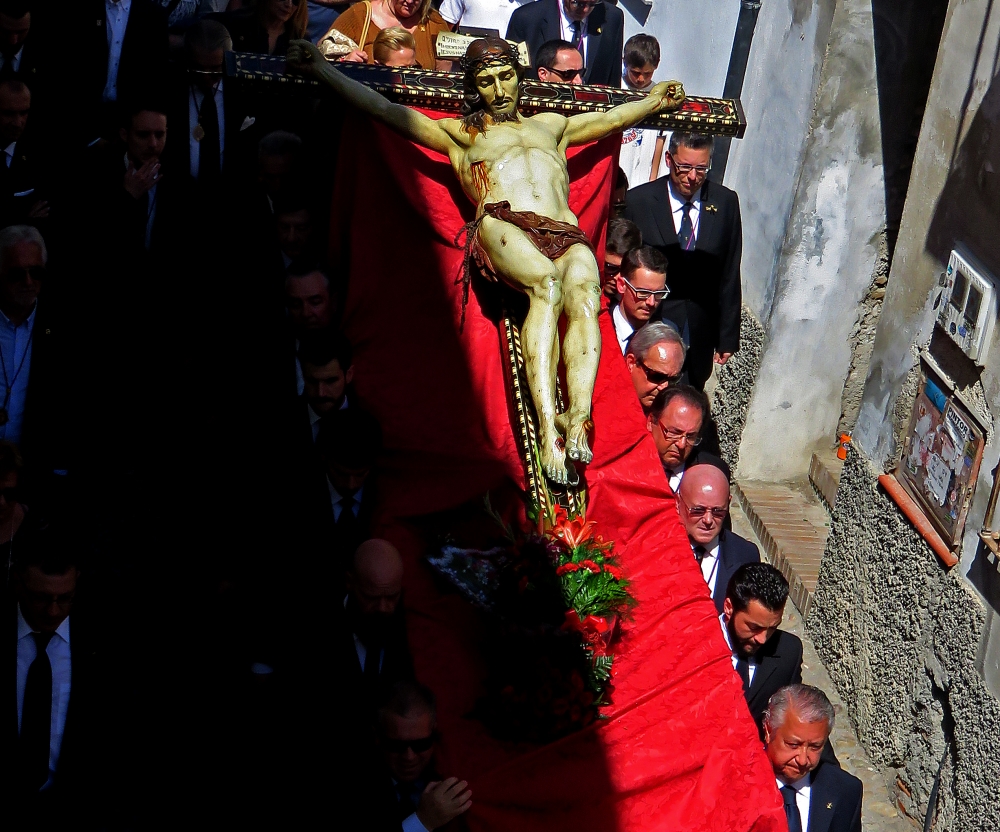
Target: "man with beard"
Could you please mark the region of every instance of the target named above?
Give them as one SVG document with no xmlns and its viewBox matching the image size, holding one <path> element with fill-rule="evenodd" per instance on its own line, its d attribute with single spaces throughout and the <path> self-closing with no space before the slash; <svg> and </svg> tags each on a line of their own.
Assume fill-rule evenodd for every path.
<svg viewBox="0 0 1000 832">
<path fill-rule="evenodd" d="M 362 701 L 370 702 L 377 691 L 394 682 L 413 678 L 412 660 L 408 648 L 401 596 L 402 592 L 403 562 L 398 550 L 385 539 L 369 539 L 357 548 L 346 576 L 347 593 L 343 600 L 342 656 L 338 664 L 345 669 L 349 689 Z"/>
<path fill-rule="evenodd" d="M 733 666 L 741 678 L 749 708 L 763 739 L 763 718 L 769 698 L 781 687 L 801 683 L 802 643 L 796 635 L 779 629 L 790 586 L 778 569 L 766 563 L 748 563 L 738 568 L 728 583 L 721 620 L 724 635 L 731 649 Z"/>
</svg>

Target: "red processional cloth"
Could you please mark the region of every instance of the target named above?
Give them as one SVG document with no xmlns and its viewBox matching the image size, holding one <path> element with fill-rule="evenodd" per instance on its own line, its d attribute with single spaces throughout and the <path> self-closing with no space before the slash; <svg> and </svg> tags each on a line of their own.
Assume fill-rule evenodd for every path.
<svg viewBox="0 0 1000 832">
<path fill-rule="evenodd" d="M 595 459 L 586 469 L 589 515 L 605 539 L 613 539 L 639 605 L 616 647 L 613 705 L 589 728 L 542 748 L 496 741 L 470 713 L 481 692 L 487 663 L 479 648 L 480 615 L 456 593 L 442 592 L 422 559 L 425 548 L 417 520 L 525 481 L 509 418 L 498 329 L 488 314 L 497 288 L 476 277 L 461 332 L 461 247 L 454 238 L 475 212 L 444 157 L 418 147 L 357 114 L 348 119 L 343 133 L 331 222 L 333 260 L 350 273 L 343 325 L 355 349 L 355 385 L 358 398 L 382 423 L 386 448 L 379 474 L 380 533 L 398 544 L 406 562 L 405 607 L 417 675 L 437 695 L 442 742 L 438 769 L 470 780 L 474 805 L 465 818 L 473 832 L 546 832 L 680 830 L 722 832 L 786 830 L 782 804 L 730 660 L 713 604 L 694 561 L 605 310 L 601 315 L 603 347 L 593 406 Z M 570 206 L 592 239 L 603 242 L 618 140 L 613 137 L 570 152 Z"/>
</svg>

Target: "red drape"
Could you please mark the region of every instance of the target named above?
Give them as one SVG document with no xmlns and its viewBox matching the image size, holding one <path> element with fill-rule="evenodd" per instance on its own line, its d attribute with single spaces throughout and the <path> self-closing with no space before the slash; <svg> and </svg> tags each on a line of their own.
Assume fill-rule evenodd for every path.
<svg viewBox="0 0 1000 832">
<path fill-rule="evenodd" d="M 595 459 L 586 470 L 590 515 L 605 538 L 614 539 L 639 604 L 616 650 L 614 703 L 595 726 L 542 748 L 498 742 L 468 715 L 480 693 L 486 666 L 479 650 L 479 615 L 455 593 L 441 592 L 421 558 L 425 544 L 413 519 L 450 509 L 486 493 L 523 485 L 523 474 L 509 421 L 497 326 L 484 311 L 496 289 L 477 278 L 461 332 L 461 287 L 457 284 L 462 252 L 454 237 L 475 212 L 443 156 L 422 149 L 357 115 L 344 129 L 332 218 L 331 249 L 336 262 L 349 268 L 350 281 L 344 316 L 346 333 L 355 346 L 355 384 L 358 397 L 381 421 L 386 441 L 385 463 L 380 468 L 381 533 L 398 543 L 406 560 L 405 603 L 417 674 L 438 696 L 442 771 L 469 779 L 475 796 L 467 824 L 478 832 L 685 830 L 785 830 L 782 806 L 731 664 L 713 605 L 690 552 L 606 312 L 601 313 L 603 350 L 594 399 Z M 618 139 L 613 137 L 570 153 L 571 207 L 592 239 L 603 241 Z"/>
</svg>

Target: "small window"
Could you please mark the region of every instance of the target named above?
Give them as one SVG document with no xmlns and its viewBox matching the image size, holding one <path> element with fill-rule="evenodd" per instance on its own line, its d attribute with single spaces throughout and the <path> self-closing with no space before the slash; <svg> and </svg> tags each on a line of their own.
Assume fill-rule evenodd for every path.
<svg viewBox="0 0 1000 832">
<path fill-rule="evenodd" d="M 968 280 L 961 268 L 955 270 L 954 286 L 951 295 L 950 302 L 953 307 L 960 312 L 962 311 L 966 295 L 968 284 Z"/>
<path fill-rule="evenodd" d="M 976 285 L 971 285 L 969 289 L 969 294 L 967 303 L 965 309 L 964 316 L 969 327 L 974 328 L 978 320 L 983 299 L 983 295 Z"/>
</svg>

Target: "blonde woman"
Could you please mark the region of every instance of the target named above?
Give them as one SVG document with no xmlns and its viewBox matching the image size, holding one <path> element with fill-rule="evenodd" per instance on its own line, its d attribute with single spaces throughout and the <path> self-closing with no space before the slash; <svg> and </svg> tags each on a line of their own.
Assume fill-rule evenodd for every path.
<svg viewBox="0 0 1000 832">
<path fill-rule="evenodd" d="M 231 0 L 226 14 L 219 17 L 231 34 L 235 51 L 275 55 L 285 55 L 289 41 L 303 37 L 308 24 L 308 8 L 306 0 L 257 0 L 252 9 L 241 0 Z"/>
<path fill-rule="evenodd" d="M 401 27 L 389 27 L 381 31 L 375 39 L 372 50 L 374 62 L 379 65 L 397 67 L 414 67 L 419 66 L 416 59 L 416 45 L 412 34 Z"/>
<path fill-rule="evenodd" d="M 416 63 L 423 69 L 451 70 L 451 61 L 436 60 L 435 41 L 438 33 L 452 28 L 431 5 L 431 0 L 365 0 L 353 5 L 336 20 L 333 27 L 360 45 L 359 49 L 346 56 L 343 60 L 374 63 L 373 45 L 381 30 L 397 26 L 410 33 L 414 38 Z"/>
</svg>

